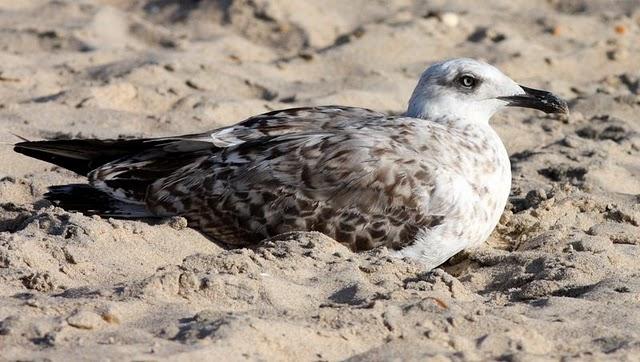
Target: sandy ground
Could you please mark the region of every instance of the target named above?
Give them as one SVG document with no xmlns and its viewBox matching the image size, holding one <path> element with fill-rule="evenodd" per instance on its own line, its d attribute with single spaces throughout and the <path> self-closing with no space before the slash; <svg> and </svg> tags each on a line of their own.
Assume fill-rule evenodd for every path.
<svg viewBox="0 0 640 362">
<path fill-rule="evenodd" d="M 471 9 L 475 1 L 266 1 L 262 0 L 196 1 L 147 0 L 17 1 L 0 0 L 0 360 L 211 360 L 224 357 L 228 360 L 422 360 L 429 357 L 439 360 L 635 360 L 640 350 L 640 1 L 499 0 Z M 390 258 L 386 249 L 356 254 L 321 234 L 284 234 L 254 249 L 224 250 L 176 218 L 154 224 L 89 217 L 52 207 L 40 198 L 48 185 L 83 181 L 60 168 L 12 153 L 11 146 L 18 138 L 156 136 L 205 131 L 263 111 L 301 105 L 344 104 L 401 114 L 420 72 L 433 61 L 468 55 L 489 61 L 522 84 L 552 90 L 570 101 L 571 117 L 548 117 L 538 112 L 512 109 L 492 119 L 512 156 L 514 183 L 508 208 L 486 247 L 454 257 L 444 268 L 429 272 L 410 262 Z"/>
</svg>

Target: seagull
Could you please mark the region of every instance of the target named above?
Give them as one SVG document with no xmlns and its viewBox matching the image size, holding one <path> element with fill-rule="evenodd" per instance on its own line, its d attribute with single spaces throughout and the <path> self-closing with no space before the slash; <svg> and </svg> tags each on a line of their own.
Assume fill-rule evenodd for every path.
<svg viewBox="0 0 640 362">
<path fill-rule="evenodd" d="M 266 238 L 291 231 L 315 231 L 323 233 L 359 252 L 386 245 L 394 256 L 415 259 L 429 269 L 436 267 L 461 250 L 482 244 L 496 226 L 505 207 L 511 184 L 510 160 L 504 145 L 489 123 L 491 117 L 504 107 L 527 107 L 550 113 L 568 113 L 567 103 L 550 92 L 520 86 L 496 68 L 478 60 L 459 58 L 432 64 L 421 76 L 403 115 L 392 116 L 362 108 L 339 106 L 322 106 L 285 109 L 257 115 L 234 125 L 203 133 L 172 137 L 118 140 L 80 139 L 19 142 L 13 147 L 16 152 L 55 164 L 88 178 L 88 184 L 51 186 L 45 197 L 66 210 L 107 217 L 140 218 L 182 216 L 194 227 L 215 241 L 233 247 L 252 246 Z"/>
</svg>

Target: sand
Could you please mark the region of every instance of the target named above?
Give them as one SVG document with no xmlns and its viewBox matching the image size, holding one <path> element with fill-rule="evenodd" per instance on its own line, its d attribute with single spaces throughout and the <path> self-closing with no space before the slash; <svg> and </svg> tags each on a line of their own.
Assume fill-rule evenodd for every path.
<svg viewBox="0 0 640 362">
<path fill-rule="evenodd" d="M 640 345 L 640 1 L 491 1 L 472 9 L 473 1 L 353 1 L 256 0 L 224 1 L 86 0 L 80 1 L 0 0 L 0 360 L 391 360 L 619 360 L 638 360 Z M 361 106 L 396 114 L 403 112 L 420 72 L 433 61 L 467 55 L 491 62 L 522 84 L 551 90 L 570 101 L 570 117 L 547 116 L 532 110 L 510 109 L 492 119 L 511 155 L 514 178 L 509 204 L 500 223 L 485 247 L 460 253 L 440 269 L 426 271 L 415 263 L 391 258 L 386 248 L 357 254 L 319 233 L 297 233 L 279 236 L 253 249 L 226 250 L 187 226 L 181 217 L 157 222 L 112 220 L 66 212 L 41 199 L 48 185 L 84 181 L 66 170 L 13 153 L 11 146 L 18 138 L 109 137 L 160 136 L 201 131 L 231 124 L 253 114 L 292 106 L 334 104 Z"/>
</svg>

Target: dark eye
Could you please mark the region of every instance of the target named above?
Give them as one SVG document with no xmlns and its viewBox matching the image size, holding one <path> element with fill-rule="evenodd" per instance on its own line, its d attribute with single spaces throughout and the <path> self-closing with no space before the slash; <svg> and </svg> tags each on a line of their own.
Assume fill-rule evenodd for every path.
<svg viewBox="0 0 640 362">
<path fill-rule="evenodd" d="M 458 81 L 461 86 L 465 88 L 471 89 L 474 88 L 477 82 L 475 78 L 469 75 L 464 75 L 460 77 Z"/>
</svg>

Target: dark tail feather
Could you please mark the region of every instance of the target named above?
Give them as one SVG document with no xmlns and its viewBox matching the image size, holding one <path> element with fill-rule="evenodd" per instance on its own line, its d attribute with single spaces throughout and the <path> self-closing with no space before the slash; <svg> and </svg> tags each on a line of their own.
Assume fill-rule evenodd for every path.
<svg viewBox="0 0 640 362">
<path fill-rule="evenodd" d="M 108 140 L 86 139 L 79 139 L 77 140 L 66 140 L 34 141 L 22 142 L 15 144 L 14 150 L 19 153 L 54 164 L 85 176 L 91 171 L 102 165 L 126 156 L 140 152 L 149 146 L 147 143 L 148 139 L 125 140 Z"/>
<path fill-rule="evenodd" d="M 106 217 L 125 218 L 130 218 L 153 217 L 154 215 L 147 211 L 144 205 L 129 203 L 115 199 L 107 194 L 86 184 L 70 184 L 68 185 L 54 186 L 50 187 L 48 192 L 44 195 L 46 199 L 50 201 L 55 205 L 63 208 L 68 211 L 73 211 L 80 212 L 87 215 L 97 215 Z"/>
</svg>

